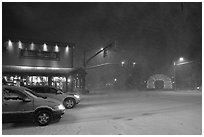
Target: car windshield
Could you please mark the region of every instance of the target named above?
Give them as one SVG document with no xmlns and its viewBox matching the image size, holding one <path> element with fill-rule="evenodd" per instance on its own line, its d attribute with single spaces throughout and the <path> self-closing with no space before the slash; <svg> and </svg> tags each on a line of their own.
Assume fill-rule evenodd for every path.
<svg viewBox="0 0 204 137">
<path fill-rule="evenodd" d="M 25 89 L 25 91 L 37 97 L 43 98 L 47 98 L 47 97 L 40 95 L 29 89 Z"/>
</svg>

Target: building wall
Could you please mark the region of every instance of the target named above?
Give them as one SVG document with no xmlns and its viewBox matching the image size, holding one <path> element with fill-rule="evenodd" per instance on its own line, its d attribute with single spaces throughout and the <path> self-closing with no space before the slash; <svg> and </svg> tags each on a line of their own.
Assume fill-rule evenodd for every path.
<svg viewBox="0 0 204 137">
<path fill-rule="evenodd" d="M 23 43 L 19 44 L 19 42 L 11 42 L 5 41 L 7 42 L 3 42 L 2 55 L 2 64 L 5 65 L 24 66 L 44 66 L 48 67 L 67 68 L 71 68 L 72 66 L 72 57 L 71 48 L 65 49 L 68 47 L 64 46 L 58 46 L 59 60 L 51 59 L 33 58 L 21 57 L 20 54 L 20 50 L 26 48 L 30 50 L 30 48 L 31 44 Z M 34 49 L 32 50 L 40 51 L 38 50 L 43 50 L 43 44 L 34 44 Z M 48 52 L 52 52 L 55 50 L 55 46 L 53 45 L 47 45 L 47 50 Z"/>
</svg>

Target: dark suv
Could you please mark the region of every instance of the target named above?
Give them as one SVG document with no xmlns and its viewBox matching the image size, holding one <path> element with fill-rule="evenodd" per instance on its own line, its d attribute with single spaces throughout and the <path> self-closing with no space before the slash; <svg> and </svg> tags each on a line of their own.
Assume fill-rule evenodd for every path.
<svg viewBox="0 0 204 137">
<path fill-rule="evenodd" d="M 58 100 L 64 104 L 65 108 L 69 109 L 74 107 L 74 106 L 80 102 L 80 95 L 75 93 L 65 93 L 61 90 L 55 87 L 51 86 L 28 86 L 26 87 L 31 89 L 38 94 Z"/>
<path fill-rule="evenodd" d="M 23 121 L 32 120 L 36 122 L 41 126 L 43 126 L 48 125 L 51 121 L 52 120 L 56 119 L 60 119 L 63 114 L 64 114 L 65 110 L 65 108 L 62 103 L 58 101 L 51 98 L 46 98 L 39 95 L 35 93 L 31 90 L 27 88 L 23 87 L 11 86 L 4 85 L 2 88 L 2 122 L 5 123 L 15 122 L 19 121 Z"/>
</svg>

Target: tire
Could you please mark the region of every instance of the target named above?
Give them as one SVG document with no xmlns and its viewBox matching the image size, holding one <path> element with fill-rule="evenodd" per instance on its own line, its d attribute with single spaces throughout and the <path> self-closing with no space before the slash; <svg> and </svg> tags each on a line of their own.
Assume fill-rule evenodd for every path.
<svg viewBox="0 0 204 137">
<path fill-rule="evenodd" d="M 38 112 L 37 113 L 35 117 L 35 120 L 39 126 L 45 126 L 49 124 L 51 122 L 52 118 L 52 113 L 50 111 L 46 110 L 41 110 Z"/>
<path fill-rule="evenodd" d="M 63 105 L 64 105 L 66 109 L 70 109 L 74 107 L 76 104 L 76 103 L 75 99 L 71 98 L 66 98 L 63 103 Z"/>
</svg>

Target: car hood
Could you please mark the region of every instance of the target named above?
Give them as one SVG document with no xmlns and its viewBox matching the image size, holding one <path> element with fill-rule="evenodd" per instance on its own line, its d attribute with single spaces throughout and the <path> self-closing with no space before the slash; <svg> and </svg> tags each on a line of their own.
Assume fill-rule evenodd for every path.
<svg viewBox="0 0 204 137">
<path fill-rule="evenodd" d="M 50 104 L 54 105 L 58 105 L 62 103 L 61 102 L 55 99 L 48 97 L 46 98 L 38 98 L 38 101 L 42 102 L 46 105 L 50 105 Z"/>
</svg>

